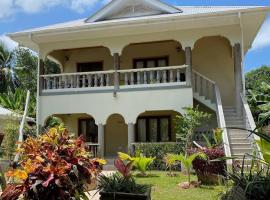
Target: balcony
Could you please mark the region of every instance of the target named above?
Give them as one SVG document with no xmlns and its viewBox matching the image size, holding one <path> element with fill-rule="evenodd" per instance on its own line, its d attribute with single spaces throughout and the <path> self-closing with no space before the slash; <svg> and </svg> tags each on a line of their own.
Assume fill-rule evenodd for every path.
<svg viewBox="0 0 270 200">
<path fill-rule="evenodd" d="M 40 76 L 42 90 L 42 94 L 50 94 L 73 93 L 77 93 L 114 91 L 115 92 L 119 90 L 122 91 L 128 90 L 145 89 L 157 89 L 161 87 L 190 86 L 190 75 L 186 75 L 190 72 L 190 68 L 186 65 L 181 66 L 156 67 L 154 68 L 145 68 L 126 70 L 120 70 L 98 71 L 94 72 L 72 73 L 44 75 Z"/>
</svg>

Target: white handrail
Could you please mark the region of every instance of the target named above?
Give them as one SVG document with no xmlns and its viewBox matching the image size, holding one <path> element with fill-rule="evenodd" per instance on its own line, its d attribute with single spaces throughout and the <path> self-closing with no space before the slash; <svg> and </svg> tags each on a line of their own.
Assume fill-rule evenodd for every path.
<svg viewBox="0 0 270 200">
<path fill-rule="evenodd" d="M 223 108 L 221 98 L 219 87 L 215 84 L 215 89 L 216 101 L 216 105 L 217 109 L 216 109 L 218 121 L 219 127 L 223 129 L 223 133 L 222 135 L 224 147 L 224 149 L 226 157 L 231 157 L 231 152 L 229 140 L 228 133 L 226 126 L 226 122 L 225 120 Z M 227 159 L 227 164 L 232 164 L 232 160 L 230 158 L 228 161 Z"/>
<path fill-rule="evenodd" d="M 246 99 L 242 93 L 240 94 L 242 101 L 243 105 L 245 113 L 246 113 L 246 117 L 250 126 L 250 127 L 252 131 L 256 130 L 256 126 L 257 127 L 255 122 L 251 111 L 250 108 L 249 104 L 248 104 Z M 261 153 L 260 148 L 258 144 L 256 144 L 256 146 L 258 150 L 260 158 L 263 158 L 263 154 Z M 261 140 L 260 139 L 260 137 L 254 134 L 253 133 L 254 137 L 255 141 Z"/>
<path fill-rule="evenodd" d="M 46 78 L 47 77 L 54 77 L 65 76 L 69 76 L 78 75 L 76 76 L 85 75 L 91 75 L 106 74 L 112 74 L 116 71 L 112 70 L 107 70 L 109 71 L 101 71 L 87 72 L 83 72 L 69 73 L 53 74 L 44 75 L 40 75 L 40 77 Z"/>
<path fill-rule="evenodd" d="M 193 69 L 193 73 L 194 73 L 200 76 L 206 80 L 213 84 L 217 84 L 216 83 L 205 76 Z"/>
<path fill-rule="evenodd" d="M 154 71 L 170 70 L 177 69 L 183 69 L 188 67 L 188 65 L 183 65 L 181 66 L 174 66 L 160 67 L 144 68 L 133 69 L 123 70 L 116 70 L 120 73 L 136 72 Z"/>
</svg>

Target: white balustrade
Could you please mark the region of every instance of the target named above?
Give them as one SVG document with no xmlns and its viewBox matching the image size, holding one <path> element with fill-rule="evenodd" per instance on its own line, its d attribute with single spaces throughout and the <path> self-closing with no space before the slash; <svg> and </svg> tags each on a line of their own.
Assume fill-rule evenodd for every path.
<svg viewBox="0 0 270 200">
<path fill-rule="evenodd" d="M 40 76 L 44 83 L 43 91 L 57 91 L 63 90 L 85 88 L 83 89 L 92 88 L 98 88 L 113 87 L 115 79 L 114 74 L 117 73 L 119 74 L 119 80 L 120 86 L 129 86 L 142 85 L 143 87 L 146 85 L 176 83 L 180 83 L 184 85 L 186 81 L 186 69 L 188 66 L 185 65 L 181 66 L 158 67 L 154 68 L 145 68 L 125 70 L 117 70 L 90 72 L 73 73 L 57 74 L 44 75 Z"/>
</svg>

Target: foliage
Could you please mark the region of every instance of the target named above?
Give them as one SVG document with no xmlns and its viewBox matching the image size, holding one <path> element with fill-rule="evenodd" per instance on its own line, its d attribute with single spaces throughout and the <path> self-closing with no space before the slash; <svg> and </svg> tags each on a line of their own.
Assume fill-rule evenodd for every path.
<svg viewBox="0 0 270 200">
<path fill-rule="evenodd" d="M 183 152 L 183 144 L 181 143 L 166 143 L 154 144 L 150 143 L 148 144 L 136 144 L 135 147 L 135 151 L 139 151 L 140 152 L 147 157 L 150 157 L 155 158 L 155 159 L 151 165 L 150 164 L 149 169 L 154 170 L 152 169 L 159 170 L 166 170 L 167 167 L 163 159 L 164 159 L 164 155 L 169 154 L 178 154 L 182 152 Z M 178 164 L 171 168 L 174 169 L 180 170 L 181 167 Z"/>
<path fill-rule="evenodd" d="M 200 111 L 198 106 L 194 108 L 192 107 L 185 108 L 185 112 L 187 113 L 182 116 L 177 116 L 175 122 L 175 126 L 176 132 L 178 139 L 179 139 L 185 143 L 185 146 L 187 150 L 192 144 L 192 139 L 194 130 L 198 127 L 204 122 L 204 123 L 208 121 L 211 117 L 211 115 L 202 111 Z"/>
<path fill-rule="evenodd" d="M 45 129 L 47 129 L 59 126 L 63 123 L 62 122 L 60 118 L 52 116 L 50 116 L 46 122 L 44 128 Z"/>
<path fill-rule="evenodd" d="M 148 187 L 146 185 L 142 185 L 136 184 L 136 182 L 134 178 L 128 178 L 128 179 L 122 176 L 118 173 L 115 173 L 110 176 L 102 175 L 99 176 L 98 181 L 98 186 L 97 188 L 99 191 L 113 193 L 119 192 L 124 193 L 143 194 L 146 192 Z"/>
<path fill-rule="evenodd" d="M 203 133 L 203 137 L 205 141 L 207 147 L 209 148 L 213 148 L 221 145 L 223 141 L 222 137 L 223 131 L 222 129 L 218 128 L 216 129 L 214 129 L 212 133 L 213 137 L 213 138 L 214 139 L 210 138 L 204 134 Z"/>
<path fill-rule="evenodd" d="M 171 177 L 172 175 L 172 167 L 177 164 L 176 163 L 177 160 L 174 154 L 167 154 L 163 157 L 165 158 L 163 159 L 166 164 L 166 170 L 169 169 L 169 173 Z"/>
<path fill-rule="evenodd" d="M 261 82 L 259 86 L 255 89 L 251 90 L 248 90 L 247 95 L 249 104 L 254 117 L 258 123 L 258 124 L 261 122 L 267 123 L 270 119 L 270 83 L 262 82 Z"/>
<path fill-rule="evenodd" d="M 260 148 L 261 153 L 262 152 L 265 162 L 267 162 L 270 166 L 270 142 L 264 139 L 262 139 L 258 141 L 257 142 Z"/>
<path fill-rule="evenodd" d="M 70 137 L 66 129 L 56 128 L 52 128 L 47 132 L 35 139 L 30 137 L 26 139 L 26 141 L 22 143 L 18 150 L 21 155 L 18 168 L 10 170 L 7 174 L 7 176 L 13 178 L 17 186 L 11 184 L 6 188 L 1 196 L 2 200 L 18 199 L 21 194 L 23 195 L 25 199 L 38 199 L 42 200 L 51 199 L 57 199 L 61 200 L 86 198 L 84 191 L 84 184 L 89 183 L 97 176 L 100 171 L 100 167 L 104 162 L 103 160 L 91 158 L 91 153 L 86 151 L 84 141 L 81 137 L 76 139 L 76 140 Z M 14 187 L 16 187 L 16 191 L 14 194 Z"/>
<path fill-rule="evenodd" d="M 4 156 L 5 157 L 9 159 L 12 159 L 15 153 L 16 149 L 16 143 L 18 139 L 19 135 L 18 133 L 19 131 L 19 123 L 15 121 L 11 121 L 7 123 L 4 128 L 4 133 L 5 133 L 3 141 L 3 146 L 2 144 Z"/>
<path fill-rule="evenodd" d="M 118 171 L 110 176 L 102 175 L 100 175 L 98 179 L 98 191 L 104 192 L 108 192 L 112 193 L 119 192 L 126 193 L 141 194 L 145 193 L 148 187 L 144 185 L 140 185 L 136 184 L 135 180 L 132 176 L 131 170 L 135 161 L 133 160 L 136 160 L 127 154 L 119 152 L 118 157 L 115 161 L 114 165 L 117 170 Z"/>
<path fill-rule="evenodd" d="M 33 54 L 34 53 L 30 50 L 26 48 L 19 47 L 14 50 L 14 72 L 19 82 L 19 87 L 23 89 L 24 90 L 30 90 L 32 96 L 30 97 L 34 98 L 36 94 L 37 88 L 37 69 L 38 63 L 37 56 Z"/>
<path fill-rule="evenodd" d="M 126 160 L 128 161 L 126 162 L 128 163 L 124 163 L 125 160 L 121 160 L 123 159 L 119 158 L 117 159 L 116 159 L 114 164 L 115 166 L 115 167 L 120 174 L 125 178 L 130 178 L 132 174 L 131 173 L 132 168 L 133 166 L 133 162 L 135 161 L 131 160 Z"/>
<path fill-rule="evenodd" d="M 260 68 L 253 70 L 247 73 L 246 72 L 245 78 L 246 86 L 246 90 L 254 90 L 256 91 L 260 86 L 262 82 L 266 82 L 266 83 L 270 84 L 270 78 L 269 80 L 270 74 L 270 67 L 268 66 L 261 66 Z"/>
<path fill-rule="evenodd" d="M 193 165 L 193 169 L 195 170 L 197 175 L 212 175 L 210 174 L 219 175 L 226 175 L 226 161 L 224 160 L 219 160 L 217 159 L 225 157 L 225 154 L 223 148 L 219 147 L 215 147 L 215 148 L 192 149 L 191 149 L 187 152 L 190 154 L 192 154 L 200 152 L 204 153 L 207 156 L 208 160 L 202 159 L 199 157 L 195 158 L 195 159 L 192 164 Z"/>
<path fill-rule="evenodd" d="M 151 164 L 152 164 L 155 159 L 156 158 L 149 157 L 145 157 L 142 153 L 138 152 L 137 151 L 137 155 L 134 157 L 132 157 L 127 154 L 119 152 L 118 154 L 120 159 L 123 161 L 127 161 L 133 165 L 142 175 L 146 175 L 146 172 Z"/>
<path fill-rule="evenodd" d="M 7 91 L 6 93 L 0 94 L 0 105 L 19 114 L 23 114 L 26 100 L 27 93 L 25 90 L 18 88 L 13 91 Z M 35 117 L 35 113 L 36 107 L 35 109 L 36 104 L 36 100 L 33 96 L 29 101 L 28 114 L 28 116 L 33 117 Z"/>
<path fill-rule="evenodd" d="M 10 89 L 12 90 L 18 86 L 18 84 L 16 81 L 16 77 L 13 72 L 14 72 L 13 60 L 14 58 L 14 52 L 9 50 L 6 45 L 2 42 L 0 40 L 0 93 L 2 93 Z"/>
<path fill-rule="evenodd" d="M 46 59 L 44 63 L 45 70 L 45 74 L 60 74 L 61 72 L 60 66 L 56 63 L 49 59 Z"/>
<path fill-rule="evenodd" d="M 190 173 L 192 165 L 192 164 L 195 159 L 199 157 L 202 159 L 206 160 L 207 158 L 206 154 L 205 154 L 201 152 L 199 152 L 192 154 L 188 155 L 178 154 L 179 155 L 174 155 L 176 161 L 180 161 L 183 165 L 184 166 L 186 171 L 187 171 L 188 178 L 188 182 L 190 185 L 191 181 L 191 171 Z"/>
</svg>

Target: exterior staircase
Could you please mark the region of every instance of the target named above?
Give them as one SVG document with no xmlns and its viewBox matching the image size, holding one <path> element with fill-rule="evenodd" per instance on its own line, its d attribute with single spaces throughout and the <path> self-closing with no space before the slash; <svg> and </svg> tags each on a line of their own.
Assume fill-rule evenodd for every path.
<svg viewBox="0 0 270 200">
<path fill-rule="evenodd" d="M 242 100 L 241 104 L 243 113 L 239 114 L 236 110 L 236 107 L 223 107 L 219 89 L 215 82 L 214 82 L 198 72 L 193 69 L 193 96 L 196 100 L 205 105 L 216 112 L 218 124 L 218 126 L 224 130 L 223 139 L 225 153 L 227 157 L 238 157 L 234 160 L 242 161 L 244 154 L 253 154 L 253 145 L 254 137 L 256 140 L 256 136 L 249 136 L 249 132 L 244 130 L 240 130 L 236 128 L 250 129 L 253 130 L 256 126 L 249 107 L 244 97 L 243 98 L 241 94 Z M 246 165 L 250 165 L 250 160 L 248 157 L 245 162 Z M 232 164 L 230 160 L 228 164 Z M 260 157 L 263 155 L 259 155 Z"/>
<path fill-rule="evenodd" d="M 246 120 L 243 114 L 239 115 L 234 107 L 224 107 L 224 112 L 226 124 L 228 132 L 229 142 L 230 142 L 231 154 L 233 157 L 237 157 L 240 158 L 235 160 L 242 160 L 243 156 L 248 153 L 252 155 L 253 151 L 251 138 L 249 136 L 249 132 L 244 130 L 234 129 L 230 129 L 230 127 L 237 128 L 241 128 L 248 129 L 247 125 Z"/>
</svg>

